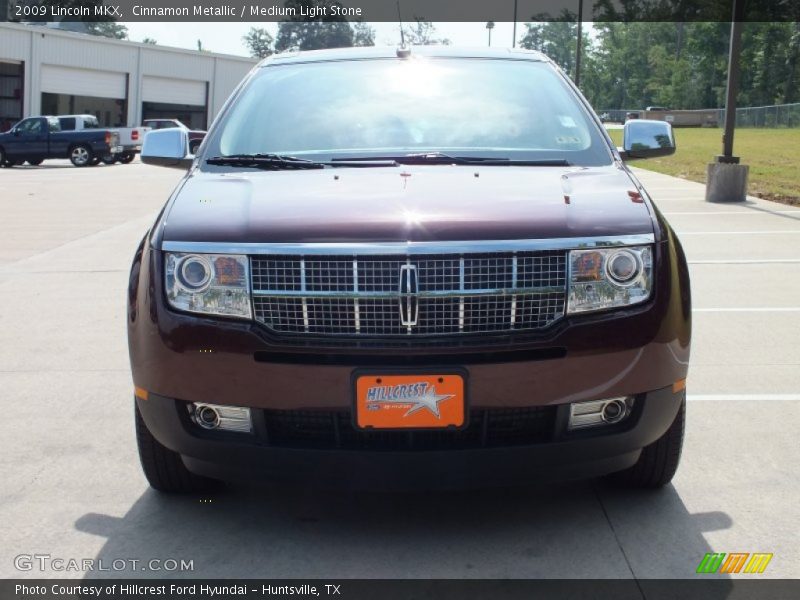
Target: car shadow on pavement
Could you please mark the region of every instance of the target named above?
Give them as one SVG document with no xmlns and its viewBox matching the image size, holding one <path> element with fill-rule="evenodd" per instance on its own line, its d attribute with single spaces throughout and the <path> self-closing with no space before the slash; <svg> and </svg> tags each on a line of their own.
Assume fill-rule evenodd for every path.
<svg viewBox="0 0 800 600">
<path fill-rule="evenodd" d="M 705 532 L 733 525 L 725 512 L 690 515 L 673 486 L 656 492 L 620 491 L 592 481 L 557 485 L 436 493 L 380 494 L 278 487 L 274 488 L 232 486 L 210 496 L 168 496 L 148 489 L 121 518 L 89 512 L 74 524 L 79 531 L 108 538 L 97 557 L 108 570 L 87 573 L 87 577 L 328 578 L 691 578 L 705 553 L 712 551 L 704 537 Z M 192 561 L 192 570 L 167 570 L 167 559 Z M 147 564 L 153 558 L 163 562 Z"/>
<path fill-rule="evenodd" d="M 102 163 L 95 165 L 91 165 L 83 167 L 76 167 L 68 163 L 66 164 L 44 164 L 36 166 L 24 165 L 17 165 L 12 168 L 13 170 L 28 171 L 70 169 L 75 169 L 77 168 L 86 169 L 111 166 L 118 166 L 116 165 L 106 165 Z"/>
<path fill-rule="evenodd" d="M 36 171 L 41 170 L 64 169 L 70 168 L 72 169 L 77 168 L 70 164 L 61 164 L 47 165 L 43 164 L 38 166 L 22 165 L 16 165 L 10 169 L 13 171 Z M 4 170 L 8 170 L 8 168 L 4 166 Z"/>
<path fill-rule="evenodd" d="M 800 220 L 800 210 L 794 210 L 798 205 L 785 204 L 784 207 L 778 210 L 762 206 L 755 202 L 748 200 L 741 203 L 736 203 L 736 206 L 739 206 L 774 216 L 791 219 L 792 220 Z"/>
</svg>

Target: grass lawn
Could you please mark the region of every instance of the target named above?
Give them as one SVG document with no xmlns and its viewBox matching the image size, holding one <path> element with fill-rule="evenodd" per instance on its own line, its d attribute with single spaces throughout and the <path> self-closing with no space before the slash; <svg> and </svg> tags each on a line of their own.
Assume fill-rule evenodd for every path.
<svg viewBox="0 0 800 600">
<path fill-rule="evenodd" d="M 742 164 L 750 165 L 748 194 L 791 204 L 800 204 L 800 129 L 765 129 L 743 128 L 736 130 L 734 138 L 734 155 L 740 156 Z M 674 155 L 666 157 L 631 161 L 631 165 L 699 182 L 706 182 L 706 165 L 712 161 L 714 156 L 722 152 L 722 128 L 675 128 L 677 150 Z M 622 129 L 608 131 L 618 147 L 622 145 Z"/>
</svg>

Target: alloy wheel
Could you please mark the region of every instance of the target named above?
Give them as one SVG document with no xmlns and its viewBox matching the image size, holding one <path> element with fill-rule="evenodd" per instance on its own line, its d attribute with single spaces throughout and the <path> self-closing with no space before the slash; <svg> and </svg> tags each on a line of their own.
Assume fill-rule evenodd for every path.
<svg viewBox="0 0 800 600">
<path fill-rule="evenodd" d="M 78 146 L 72 150 L 71 157 L 74 164 L 79 165 L 84 165 L 88 163 L 90 159 L 89 151 L 83 146 Z"/>
</svg>

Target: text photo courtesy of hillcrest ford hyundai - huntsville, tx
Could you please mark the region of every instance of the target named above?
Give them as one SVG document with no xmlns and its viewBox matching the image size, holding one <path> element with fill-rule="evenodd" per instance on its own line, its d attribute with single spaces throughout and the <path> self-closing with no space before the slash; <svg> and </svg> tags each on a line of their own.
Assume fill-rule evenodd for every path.
<svg viewBox="0 0 800 600">
<path fill-rule="evenodd" d="M 0 362 L 0 395 L 9 412 L 0 454 L 0 600 L 11 598 L 421 598 L 789 598 L 798 595 L 797 423 L 800 416 L 797 226 L 800 215 L 800 118 L 791 101 L 800 95 L 800 50 L 797 21 L 779 0 L 769 9 L 718 0 L 714 10 L 658 12 L 642 0 L 627 19 L 591 2 L 519 0 L 500 10 L 494 3 L 290 0 L 209 16 L 207 3 L 120 3 L 116 19 L 42 17 L 39 9 L 94 10 L 89 2 L 16 2 L 0 27 Z M 783 109 L 759 125 L 735 105 L 769 98 Z M 742 60 L 763 74 L 753 80 Z"/>
</svg>

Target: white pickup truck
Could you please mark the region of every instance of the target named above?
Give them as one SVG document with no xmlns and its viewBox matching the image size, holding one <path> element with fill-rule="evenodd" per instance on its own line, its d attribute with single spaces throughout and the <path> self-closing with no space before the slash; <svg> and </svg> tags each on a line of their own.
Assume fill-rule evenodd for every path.
<svg viewBox="0 0 800 600">
<path fill-rule="evenodd" d="M 112 128 L 113 131 L 118 132 L 122 152 L 116 155 L 98 156 L 93 159 L 93 165 L 101 161 L 108 165 L 117 162 L 130 163 L 141 150 L 141 146 L 145 135 L 152 128 L 148 127 L 130 127 L 128 128 Z M 101 129 L 98 119 L 94 115 L 83 114 L 81 115 L 62 115 L 58 116 L 62 131 L 74 131 L 88 129 Z"/>
</svg>

